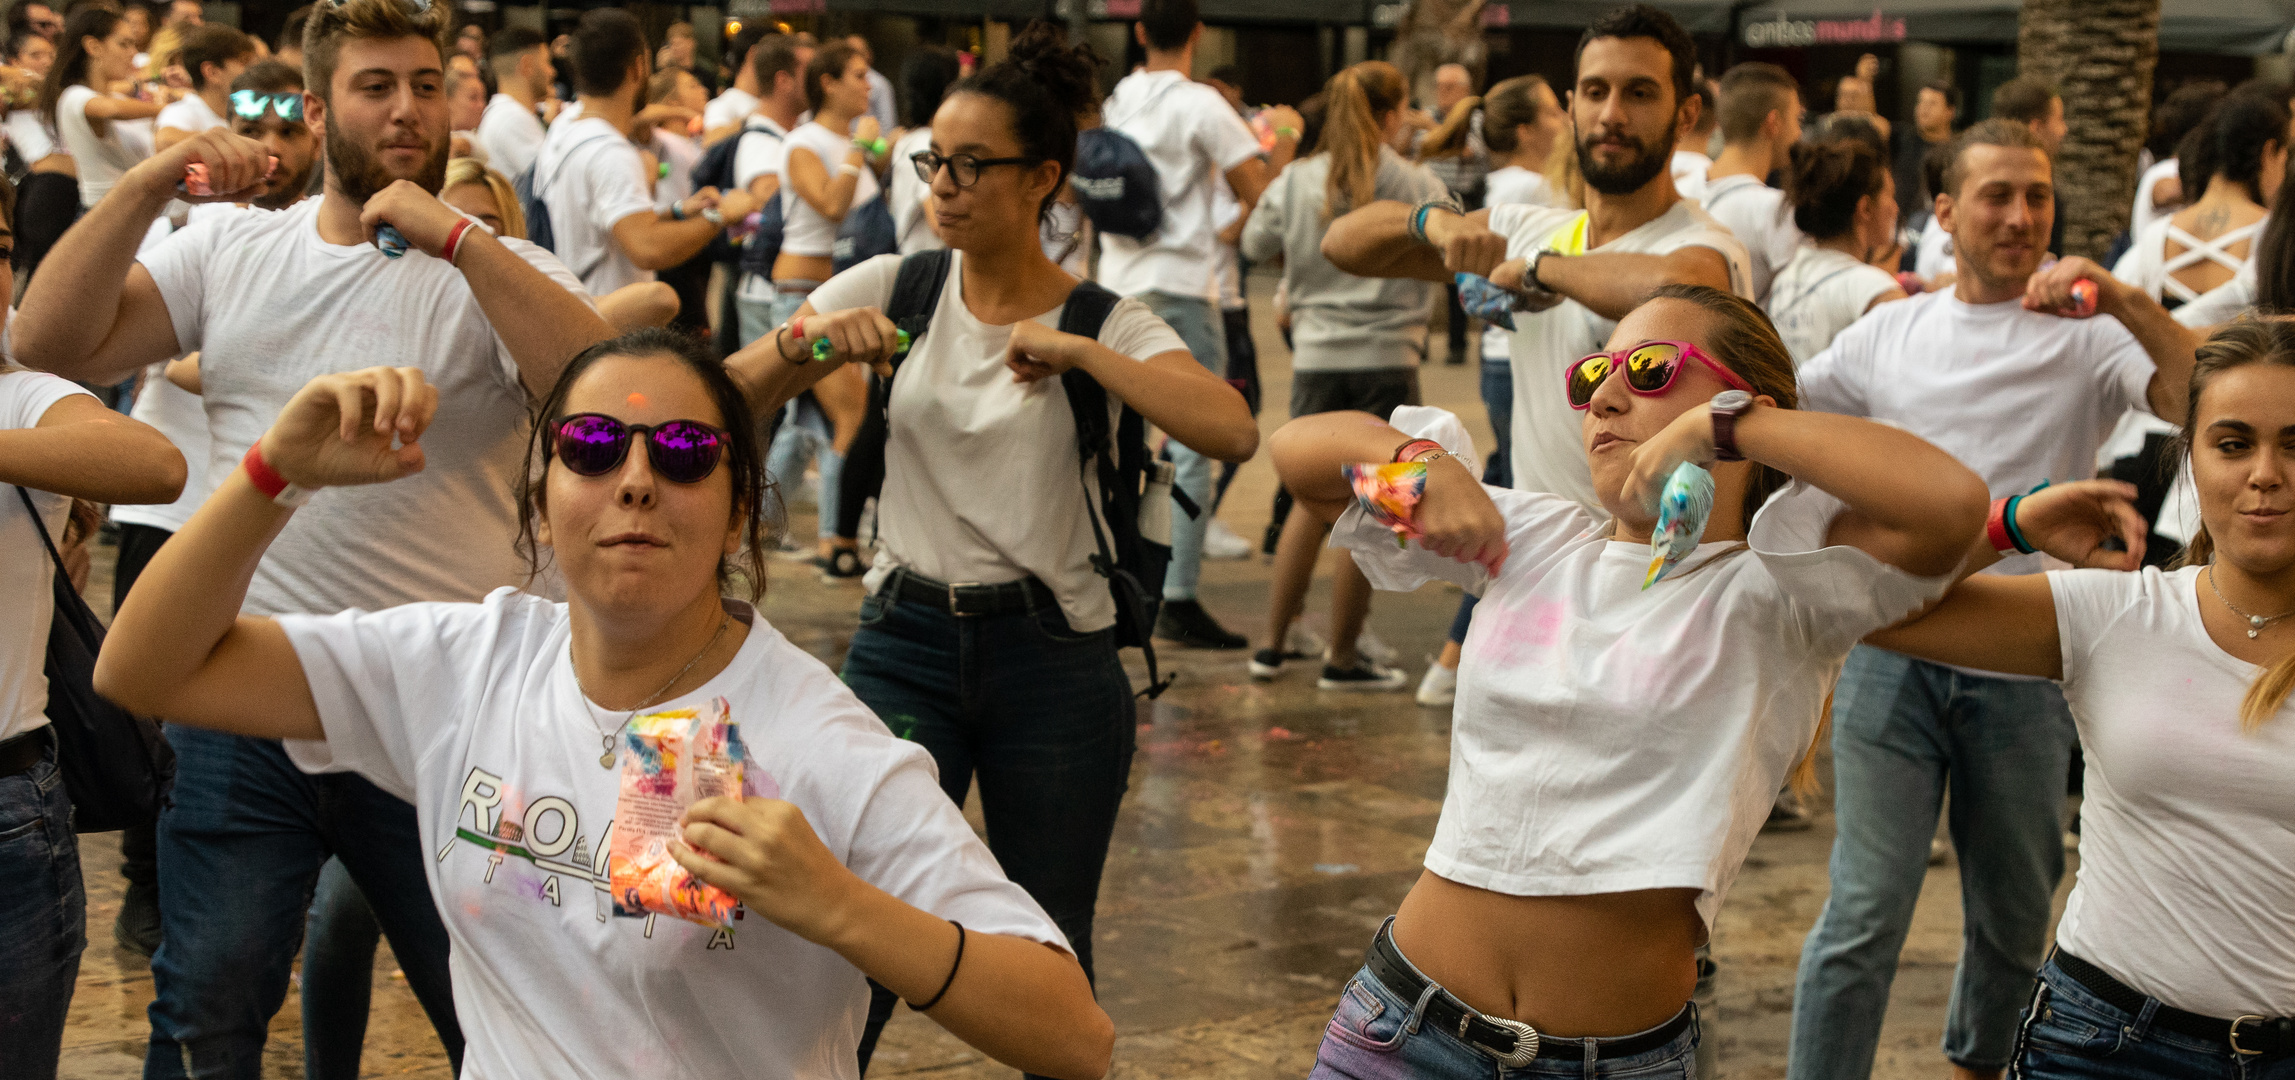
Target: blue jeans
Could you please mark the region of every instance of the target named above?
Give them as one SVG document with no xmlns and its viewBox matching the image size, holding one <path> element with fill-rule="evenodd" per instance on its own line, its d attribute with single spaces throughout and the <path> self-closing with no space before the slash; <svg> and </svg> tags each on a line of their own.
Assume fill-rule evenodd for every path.
<svg viewBox="0 0 2295 1080">
<path fill-rule="evenodd" d="M 1175 490 L 1186 493 L 1203 512 L 1194 518 L 1175 506 L 1171 525 L 1172 555 L 1165 579 L 1164 598 L 1168 600 L 1192 600 L 1196 598 L 1204 536 L 1209 525 L 1213 503 L 1213 460 L 1173 439 L 1168 443 L 1168 453 L 1175 466 Z M 1136 297 L 1180 336 L 1195 359 L 1216 376 L 1225 378 L 1227 365 L 1223 318 L 1217 308 L 1207 300 L 1151 291 Z"/>
<path fill-rule="evenodd" d="M 1320 1045 L 1309 1080 L 1498 1080 L 1502 1078 L 1606 1078 L 1610 1080 L 1694 1080 L 1699 1028 L 1695 1023 L 1665 1046 L 1639 1054 L 1589 1062 L 1540 1057 L 1524 1068 L 1505 1068 L 1492 1054 L 1444 1029 L 1424 1024 L 1421 1003 L 1402 999 L 1383 984 L 1366 964 L 1346 986 Z"/>
<path fill-rule="evenodd" d="M 171 724 L 166 729 L 179 766 L 171 804 L 161 814 L 158 836 L 163 943 L 151 962 L 156 995 L 149 1009 L 151 1032 L 145 1067 L 146 1080 L 180 1077 L 257 1078 L 269 1022 L 282 1004 L 322 863 L 335 854 L 372 904 L 375 917 L 458 1070 L 463 1043 L 446 988 L 448 938 L 429 895 L 413 807 L 351 773 L 305 775 L 290 762 L 278 742 Z"/>
<path fill-rule="evenodd" d="M 357 1080 L 360 1066 L 370 1007 L 375 954 L 382 927 L 340 858 L 329 858 L 321 870 L 310 907 L 303 950 L 301 1010 L 305 1044 L 306 1080 Z M 401 965 L 410 987 L 427 1010 L 452 1009 L 451 985 L 446 969 L 427 964 Z M 450 1056 L 459 1072 L 459 1051 L 450 1046 Z"/>
<path fill-rule="evenodd" d="M 1941 1048 L 1948 1060 L 1971 1069 L 2002 1069 L 2012 1059 L 2017 1019 L 2044 955 L 2053 892 L 2063 872 L 2062 813 L 2074 726 L 2060 690 L 2054 683 L 1984 677 L 1861 645 L 1848 658 L 1835 692 L 1833 712 L 1837 834 L 1830 865 L 1830 896 L 1802 952 L 1797 980 L 1788 1076 L 1793 1080 L 1854 1080 L 1870 1073 L 1899 955 L 1927 869 L 1927 854 L 1943 796 L 1950 790 L 1949 832 L 1960 861 L 1964 939 Z"/>
<path fill-rule="evenodd" d="M 2232 1055 L 2225 1040 L 2211 1043 L 2150 1026 L 2157 1001 L 2148 999 L 2141 1013 L 2133 1014 L 2101 1000 L 2063 972 L 2052 957 L 2039 972 L 2039 984 L 2026 1011 L 2012 1075 L 2015 1080 L 2295 1080 L 2295 1056 L 2266 1060 Z"/>
<path fill-rule="evenodd" d="M 53 733 L 34 733 L 48 742 L 43 760 L 26 772 L 0 779 L 0 969 L 0 1078 L 42 1080 L 56 1076 L 62 1037 L 85 942 L 85 897 L 69 799 L 55 761 Z"/>
<path fill-rule="evenodd" d="M 1088 977 L 1093 973 L 1091 934 L 1104 863 L 1134 752 L 1136 714 L 1131 684 L 1118 656 L 1112 629 L 1077 634 L 1056 606 L 1018 614 L 964 617 L 891 598 L 888 590 L 866 598 L 841 676 L 851 689 L 897 736 L 918 743 L 933 755 L 944 792 L 961 807 L 976 775 L 980 784 L 989 847 L 1009 879 L 1030 893 L 1065 934 Z M 863 1064 L 892 1005 L 890 994 L 879 993 L 863 1043 Z"/>
<path fill-rule="evenodd" d="M 806 465 L 818 457 L 821 482 L 817 505 L 818 516 L 816 536 L 823 539 L 834 537 L 843 456 L 834 450 L 833 426 L 808 394 L 787 403 L 768 450 L 767 466 L 786 506 L 791 494 L 801 488 Z M 745 341 L 758 337 L 793 318 L 809 299 L 808 293 L 777 292 L 764 321 L 752 336 L 754 301 L 741 309 Z"/>
</svg>

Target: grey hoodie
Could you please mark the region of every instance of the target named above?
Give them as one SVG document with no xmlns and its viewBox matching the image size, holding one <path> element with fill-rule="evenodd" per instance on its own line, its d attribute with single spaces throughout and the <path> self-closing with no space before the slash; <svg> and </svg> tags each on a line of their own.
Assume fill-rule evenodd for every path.
<svg viewBox="0 0 2295 1080">
<path fill-rule="evenodd" d="M 1293 162 L 1269 184 L 1247 221 L 1239 246 L 1250 260 L 1264 262 L 1282 256 L 1293 325 L 1294 371 L 1363 371 L 1415 367 L 1423 357 L 1426 326 L 1438 288 L 1433 283 L 1406 279 L 1363 278 L 1340 271 L 1321 254 L 1320 245 L 1330 223 L 1324 215 L 1331 155 L 1320 153 Z M 1381 146 L 1375 198 L 1410 203 L 1443 196 L 1447 189 L 1430 171 Z"/>
</svg>

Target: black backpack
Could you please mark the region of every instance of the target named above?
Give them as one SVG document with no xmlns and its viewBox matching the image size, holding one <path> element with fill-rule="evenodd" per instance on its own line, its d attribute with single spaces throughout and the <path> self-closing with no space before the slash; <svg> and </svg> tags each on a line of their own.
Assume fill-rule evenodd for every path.
<svg viewBox="0 0 2295 1080">
<path fill-rule="evenodd" d="M 1084 214 L 1101 233 L 1145 240 L 1160 228 L 1163 209 L 1159 178 L 1141 146 L 1133 139 L 1105 126 L 1078 133 L 1075 158 L 1069 181 Z"/>
<path fill-rule="evenodd" d="M 781 200 L 777 193 L 759 211 L 759 228 L 745 241 L 737 243 L 730 239 L 728 229 L 712 239 L 705 252 L 709 259 L 730 267 L 737 266 L 743 272 L 753 272 L 769 278 L 772 264 L 778 256 L 783 234 Z M 746 120 L 740 131 L 708 148 L 689 174 L 696 190 L 712 186 L 722 192 L 732 190 L 736 182 L 736 161 L 740 145 L 752 134 L 774 134 L 765 128 L 750 127 Z"/>
<path fill-rule="evenodd" d="M 1203 511 L 1169 481 L 1169 463 L 1157 461 L 1147 446 L 1144 417 L 1125 404 L 1111 430 L 1106 389 L 1082 370 L 1071 369 L 1060 376 L 1078 431 L 1079 469 L 1096 469 L 1099 491 L 1095 500 L 1086 485 L 1088 510 L 1098 551 L 1090 560 L 1094 571 L 1106 580 L 1117 611 L 1116 644 L 1142 649 L 1150 681 L 1140 695 L 1154 700 L 1174 679 L 1160 675 L 1152 640 L 1171 552 L 1166 525 L 1161 538 L 1142 531 L 1142 512 L 1169 513 L 1154 501 L 1168 498 L 1193 519 Z M 912 338 L 910 352 L 892 360 L 894 376 L 930 324 L 953 260 L 949 250 L 940 249 L 907 255 L 902 261 L 885 315 Z M 1120 297 L 1088 279 L 1079 283 L 1066 300 L 1058 330 L 1094 339 Z M 892 378 L 880 379 L 869 406 L 882 415 L 890 401 Z"/>
<path fill-rule="evenodd" d="M 548 182 L 538 180 L 537 173 L 543 157 L 538 154 L 536 160 L 513 179 L 513 191 L 526 220 L 526 240 L 558 255 L 551 218 L 542 193 Z M 561 164 L 581 147 L 613 136 L 595 135 L 575 144 L 560 158 Z M 583 278 L 597 267 L 597 262 L 587 267 L 567 267 L 578 278 Z M 601 261 L 606 253 L 600 252 Z"/>
</svg>

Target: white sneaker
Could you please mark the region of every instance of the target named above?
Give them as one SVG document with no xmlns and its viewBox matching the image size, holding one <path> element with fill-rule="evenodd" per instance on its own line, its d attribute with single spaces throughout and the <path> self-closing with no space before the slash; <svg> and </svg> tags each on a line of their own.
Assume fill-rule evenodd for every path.
<svg viewBox="0 0 2295 1080">
<path fill-rule="evenodd" d="M 1360 658 L 1352 669 L 1341 670 L 1326 662 L 1317 683 L 1318 689 L 1329 691 L 1391 691 L 1403 689 L 1408 683 L 1407 672 L 1397 668 L 1385 667 L 1366 658 Z"/>
<path fill-rule="evenodd" d="M 1433 709 L 1445 709 L 1452 702 L 1457 702 L 1457 667 L 1445 667 L 1436 663 L 1427 663 L 1427 674 L 1418 680 L 1418 703 Z"/>
<path fill-rule="evenodd" d="M 1232 531 L 1222 520 L 1215 517 L 1208 524 L 1204 537 L 1202 555 L 1205 559 L 1219 561 L 1243 560 L 1249 557 L 1253 552 L 1252 544 Z"/>
<path fill-rule="evenodd" d="M 1398 650 L 1382 641 L 1371 630 L 1365 629 L 1356 638 L 1356 648 L 1359 655 L 1375 664 L 1385 666 L 1394 666 L 1399 659 Z"/>
<path fill-rule="evenodd" d="M 1449 707 L 1455 702 L 1458 670 L 1430 662 L 1416 692 L 1416 700 L 1419 705 L 1430 707 Z"/>
<path fill-rule="evenodd" d="M 1284 639 L 1284 652 L 1285 659 L 1310 659 L 1323 656 L 1328 651 L 1328 642 L 1320 635 L 1302 623 L 1294 623 Z"/>
</svg>

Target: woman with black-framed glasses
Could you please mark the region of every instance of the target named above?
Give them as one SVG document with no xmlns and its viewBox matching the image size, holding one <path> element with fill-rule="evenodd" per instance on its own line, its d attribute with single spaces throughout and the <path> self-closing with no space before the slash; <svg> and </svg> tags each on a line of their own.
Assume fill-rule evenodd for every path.
<svg viewBox="0 0 2295 1080">
<path fill-rule="evenodd" d="M 571 1076 L 850 1077 L 869 975 L 987 1054 L 1016 1067 L 1063 1077 L 1099 1077 L 1109 1063 L 1113 1030 L 1055 924 L 1005 876 L 937 786 L 926 754 L 892 736 L 828 670 L 770 627 L 750 604 L 764 585 L 760 552 L 770 496 L 750 409 L 721 366 L 675 332 L 649 330 L 601 343 L 574 357 L 541 406 L 520 495 L 523 546 L 562 572 L 569 600 L 557 604 L 506 586 L 479 603 L 424 603 L 322 616 L 239 617 L 250 572 L 296 507 L 338 485 L 386 484 L 419 471 L 439 392 L 410 367 L 326 375 L 309 383 L 147 570 L 114 624 L 96 678 L 107 696 L 183 723 L 304 743 L 300 749 L 411 798 L 419 806 L 428 880 L 452 939 L 467 1074 L 506 1078 Z M 621 782 L 614 751 L 635 714 L 723 702 L 744 730 L 750 797 L 699 801 L 685 812 L 670 850 L 683 867 L 744 903 L 731 930 L 614 910 L 607 867 Z"/>
<path fill-rule="evenodd" d="M 1038 232 L 1074 161 L 1078 112 L 1093 105 L 1097 56 L 1038 22 L 1013 40 L 1008 58 L 955 85 L 933 118 L 930 151 L 906 167 L 929 170 L 936 224 L 950 251 L 874 259 L 825 282 L 787 323 L 727 362 L 761 408 L 776 407 L 839 366 L 888 362 L 897 340 L 888 312 L 905 267 L 941 268 L 904 321 L 914 340 L 890 386 L 878 547 L 843 674 L 848 686 L 899 733 L 933 752 L 948 799 L 960 805 L 978 776 L 992 853 L 1057 922 L 1090 972 L 1090 936 L 1101 876 L 1136 738 L 1133 690 L 1117 651 L 1117 603 L 1093 565 L 1098 474 L 1085 468 L 1066 372 L 1079 372 L 1106 393 L 1109 427 L 1125 405 L 1181 443 L 1218 459 L 1246 460 L 1257 447 L 1257 429 L 1239 393 L 1195 362 L 1180 337 L 1136 299 L 1117 300 L 1068 274 L 1044 254 Z M 880 993 L 863 1044 L 864 1058 L 893 1003 Z M 1095 326 L 1068 321 L 1072 308 L 1106 313 Z"/>
</svg>

